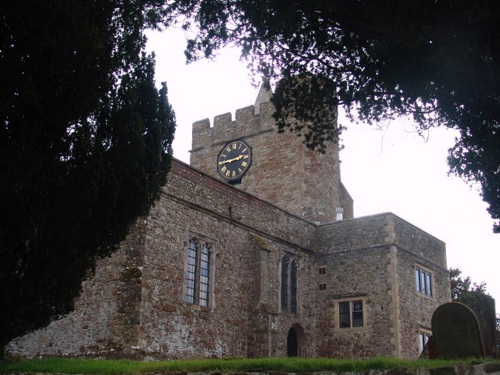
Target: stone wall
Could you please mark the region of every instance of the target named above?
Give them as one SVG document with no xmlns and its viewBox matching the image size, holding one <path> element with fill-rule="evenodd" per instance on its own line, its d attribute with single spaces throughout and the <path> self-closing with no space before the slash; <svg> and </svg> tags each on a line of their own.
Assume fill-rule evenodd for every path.
<svg viewBox="0 0 500 375">
<path fill-rule="evenodd" d="M 341 358 L 387 356 L 414 358 L 418 355 L 417 336 L 419 328 L 428 328 L 433 309 L 450 298 L 444 244 L 392 214 L 382 214 L 317 226 L 243 191 L 238 190 L 179 161 L 174 161 L 168 182 L 148 217 L 139 219 L 117 253 L 99 262 L 95 276 L 84 284 L 74 312 L 47 327 L 12 342 L 7 349 L 11 355 L 30 357 L 41 355 L 179 358 L 287 356 L 287 335 L 292 326 L 300 338 L 300 355 L 305 356 L 320 356 Z M 212 243 L 212 287 L 210 307 L 202 307 L 184 302 L 185 290 L 186 245 L 192 237 Z M 280 261 L 285 254 L 298 260 L 298 313 L 280 312 Z M 339 301 L 363 300 L 363 327 L 339 329 Z M 435 295 L 431 298 L 416 293 L 414 273 L 416 263 L 433 272 Z"/>
<path fill-rule="evenodd" d="M 325 298 L 319 299 L 325 303 L 319 305 L 323 317 L 318 322 L 319 332 L 326 332 L 326 327 L 333 327 L 336 333 L 325 338 L 319 351 L 320 355 L 328 356 L 332 353 L 343 358 L 349 358 L 354 352 L 356 356 L 373 356 L 374 349 L 380 355 L 408 358 L 415 358 L 418 354 L 418 334 L 420 329 L 431 330 L 430 319 L 434 310 L 440 305 L 450 300 L 449 278 L 446 262 L 446 252 L 444 243 L 393 214 L 386 213 L 320 226 L 316 232 L 315 245 L 319 252 L 318 267 L 322 264 L 327 267 Z M 366 323 L 364 329 L 338 330 L 338 318 L 338 301 L 348 300 L 359 299 L 365 301 Z M 415 266 L 423 267 L 433 273 L 433 297 L 416 292 L 415 280 Z"/>
<path fill-rule="evenodd" d="M 243 192 L 229 188 L 227 184 L 205 175 L 175 160 L 161 198 L 152 209 L 149 216 L 138 221 L 119 251 L 110 258 L 99 261 L 95 276 L 83 284 L 83 291 L 75 306 L 75 311 L 43 329 L 13 341 L 7 349 L 10 355 L 29 357 L 40 355 L 130 357 L 151 356 L 165 358 L 182 358 L 252 356 L 286 356 L 286 335 L 291 325 L 298 324 L 309 330 L 313 320 L 309 306 L 313 305 L 314 294 L 310 289 L 312 284 L 308 281 L 314 254 L 309 248 L 314 231 L 313 225 Z M 212 276 L 214 283 L 211 308 L 205 308 L 184 302 L 185 245 L 192 236 L 211 241 L 214 250 Z M 299 313 L 293 315 L 279 314 L 279 261 L 284 253 L 296 255 L 300 262 L 300 299 Z"/>
<path fill-rule="evenodd" d="M 137 337 L 138 314 L 140 301 L 141 257 L 140 251 L 143 240 L 141 233 L 142 221 L 139 220 L 120 249 L 110 257 L 98 261 L 95 275 L 88 280 L 83 282 L 81 296 L 76 300 L 74 311 L 58 320 L 54 321 L 45 328 L 38 330 L 14 340 L 5 348 L 10 356 L 31 357 L 51 355 L 66 356 L 86 356 L 105 355 L 111 357 L 125 349 L 130 353 Z"/>
<path fill-rule="evenodd" d="M 391 306 L 394 306 L 394 292 L 387 276 L 391 263 L 387 246 L 380 246 L 350 251 L 342 251 L 335 254 L 323 255 L 318 258 L 318 267 L 326 267 L 326 290 L 317 292 L 323 296 L 318 298 L 318 313 L 322 314 L 318 321 L 318 334 L 323 336 L 319 349 L 319 356 L 342 358 L 384 356 L 395 356 L 394 325 Z M 361 300 L 364 306 L 363 316 L 364 322 L 363 327 L 351 328 L 339 328 L 339 302 Z"/>
<path fill-rule="evenodd" d="M 306 238 L 311 236 L 313 227 L 273 206 L 259 202 L 252 196 L 238 191 L 228 189 L 224 183 L 197 172 L 179 162 L 175 162 L 168 183 L 164 190 L 165 199 L 161 199 L 151 212 L 148 221 L 145 246 L 146 251 L 143 275 L 143 299 L 141 311 L 140 346 L 147 355 L 165 358 L 223 357 L 246 356 L 286 355 L 286 334 L 290 326 L 297 323 L 307 327 L 311 324 L 307 306 L 311 305 L 313 296 L 308 289 L 310 284 L 307 280 L 310 268 L 312 252 L 304 250 L 303 246 L 308 245 Z M 206 308 L 184 302 L 184 292 L 181 287 L 184 283 L 185 246 L 191 237 L 198 237 L 211 242 L 213 246 L 213 277 L 215 281 L 211 306 Z M 279 260 L 284 253 L 295 254 L 300 260 L 300 293 L 305 317 L 301 313 L 291 316 L 279 313 Z"/>
<path fill-rule="evenodd" d="M 315 235 L 315 241 L 314 245 L 318 252 L 324 254 L 331 254 L 346 251 L 350 251 L 383 245 L 389 243 L 388 238 L 389 234 L 388 229 L 388 214 L 380 214 L 369 216 L 322 225 L 317 228 Z"/>
</svg>

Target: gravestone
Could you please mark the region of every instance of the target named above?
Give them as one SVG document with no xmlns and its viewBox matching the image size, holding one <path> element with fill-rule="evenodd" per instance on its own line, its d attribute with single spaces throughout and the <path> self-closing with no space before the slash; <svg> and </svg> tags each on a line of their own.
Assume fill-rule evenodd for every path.
<svg viewBox="0 0 500 375">
<path fill-rule="evenodd" d="M 437 308 L 434 313 L 431 321 L 433 336 L 436 352 L 436 358 L 457 358 L 484 357 L 484 349 L 478 320 L 473 311 L 464 304 L 456 302 L 450 302 L 442 305 Z"/>
</svg>

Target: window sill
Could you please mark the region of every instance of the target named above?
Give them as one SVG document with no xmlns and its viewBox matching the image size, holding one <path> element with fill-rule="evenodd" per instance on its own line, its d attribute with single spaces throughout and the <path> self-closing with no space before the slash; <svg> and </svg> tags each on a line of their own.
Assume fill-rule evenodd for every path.
<svg viewBox="0 0 500 375">
<path fill-rule="evenodd" d="M 186 302 L 184 302 L 184 305 L 188 307 L 189 309 L 199 311 L 204 311 L 208 312 L 212 310 L 210 306 L 208 307 L 195 304 Z"/>
</svg>

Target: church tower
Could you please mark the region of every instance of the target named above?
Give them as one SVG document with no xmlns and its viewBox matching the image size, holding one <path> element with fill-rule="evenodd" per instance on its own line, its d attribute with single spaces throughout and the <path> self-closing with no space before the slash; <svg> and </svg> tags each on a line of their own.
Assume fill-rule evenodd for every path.
<svg viewBox="0 0 500 375">
<path fill-rule="evenodd" d="M 237 188 L 275 205 L 299 217 L 317 224 L 331 223 L 338 220 L 353 218 L 353 201 L 341 181 L 338 143 L 328 144 L 325 154 L 310 150 L 303 144 L 303 139 L 292 132 L 278 133 L 276 122 L 273 117 L 274 107 L 270 100 L 272 92 L 262 85 L 254 105 L 236 110 L 235 119 L 228 113 L 216 116 L 211 127 L 210 120 L 206 119 L 194 123 L 192 134 L 191 166 L 218 179 L 225 181 Z"/>
</svg>

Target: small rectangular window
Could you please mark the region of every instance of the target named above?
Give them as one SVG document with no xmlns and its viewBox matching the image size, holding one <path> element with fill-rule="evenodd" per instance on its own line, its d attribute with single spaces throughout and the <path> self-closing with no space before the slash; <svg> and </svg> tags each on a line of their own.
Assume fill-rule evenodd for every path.
<svg viewBox="0 0 500 375">
<path fill-rule="evenodd" d="M 354 300 L 352 301 L 343 301 L 338 303 L 339 311 L 339 328 L 359 328 L 364 326 L 363 300 Z"/>
<path fill-rule="evenodd" d="M 326 283 L 320 283 L 319 286 L 319 290 L 323 291 L 326 290 Z"/>
<path fill-rule="evenodd" d="M 318 268 L 318 271 L 319 275 L 325 275 L 326 273 L 326 266 L 322 266 Z"/>
</svg>

